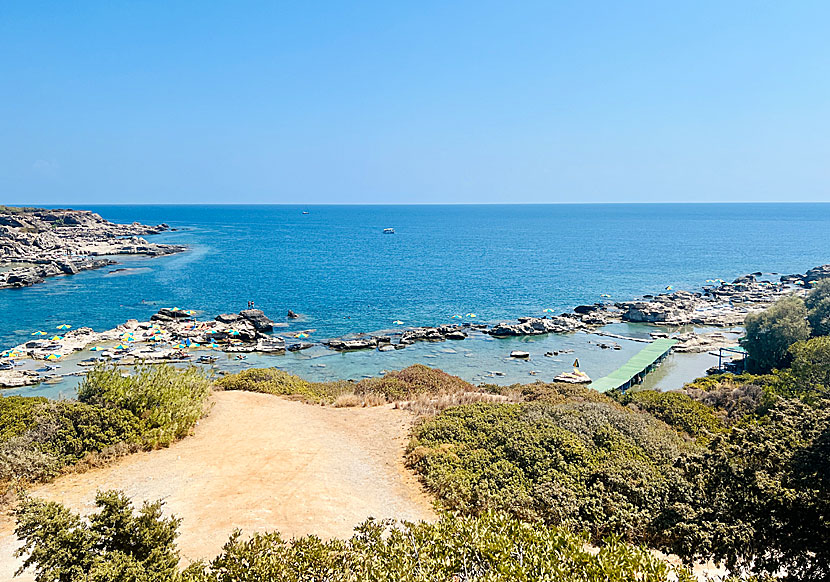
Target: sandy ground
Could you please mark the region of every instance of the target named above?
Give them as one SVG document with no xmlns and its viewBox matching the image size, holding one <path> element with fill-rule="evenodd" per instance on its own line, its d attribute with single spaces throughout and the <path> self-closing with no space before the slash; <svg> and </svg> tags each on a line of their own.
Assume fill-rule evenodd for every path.
<svg viewBox="0 0 830 582">
<path fill-rule="evenodd" d="M 287 537 L 312 533 L 325 537 L 348 537 L 356 525 L 368 517 L 414 520 L 434 518 L 429 498 L 423 493 L 415 478 L 402 466 L 402 458 L 413 416 L 407 412 L 387 407 L 338 409 L 308 405 L 272 396 L 242 392 L 216 392 L 213 411 L 197 427 L 194 434 L 167 449 L 131 455 L 110 466 L 81 474 L 67 475 L 31 491 L 33 495 L 61 502 L 82 513 L 92 512 L 96 490 L 121 489 L 136 501 L 164 499 L 166 511 L 182 518 L 179 545 L 184 562 L 215 556 L 236 527 L 248 533 L 277 530 Z M 19 563 L 12 555 L 17 545 L 11 520 L 4 516 L 0 522 L 0 580 L 10 580 Z M 30 574 L 17 580 L 31 580 Z"/>
</svg>

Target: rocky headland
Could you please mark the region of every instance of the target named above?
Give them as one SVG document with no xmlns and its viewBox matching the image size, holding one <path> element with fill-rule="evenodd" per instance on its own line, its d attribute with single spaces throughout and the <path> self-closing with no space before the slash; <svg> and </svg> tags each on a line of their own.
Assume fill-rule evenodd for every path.
<svg viewBox="0 0 830 582">
<path fill-rule="evenodd" d="M 48 277 L 74 274 L 84 270 L 99 268 L 117 263 L 108 256 L 119 255 L 161 256 L 184 251 L 186 247 L 179 245 L 149 243 L 143 236 L 157 234 L 169 229 L 168 225 L 147 226 L 139 223 L 127 224 L 113 223 L 90 211 L 66 209 L 25 208 L 0 206 L 0 288 L 24 287 L 39 283 Z"/>
</svg>

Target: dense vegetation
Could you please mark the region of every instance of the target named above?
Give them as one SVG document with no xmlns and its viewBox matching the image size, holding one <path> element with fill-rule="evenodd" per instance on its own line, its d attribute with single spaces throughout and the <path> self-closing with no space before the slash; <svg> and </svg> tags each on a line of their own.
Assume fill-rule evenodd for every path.
<svg viewBox="0 0 830 582">
<path fill-rule="evenodd" d="M 57 503 L 26 499 L 17 509 L 17 535 L 25 541 L 20 555 L 28 555 L 23 567 L 33 567 L 38 582 L 211 582 L 366 581 L 375 580 L 432 582 L 437 580 L 520 581 L 627 582 L 634 579 L 644 582 L 665 582 L 673 572 L 679 582 L 693 580 L 685 570 L 671 568 L 648 552 L 609 538 L 595 553 L 588 550 L 582 537 L 565 530 L 521 522 L 502 514 L 486 513 L 476 519 L 445 515 L 435 523 L 405 523 L 398 526 L 370 520 L 357 527 L 352 539 L 324 541 L 314 535 L 286 541 L 278 533 L 258 534 L 246 540 L 237 531 L 212 563 L 195 563 L 180 574 L 176 568 L 178 553 L 174 543 L 179 523 L 176 518 L 162 518 L 160 503 L 147 504 L 137 513 L 123 494 L 108 491 L 97 496 L 98 511 L 86 521 Z"/>
<path fill-rule="evenodd" d="M 331 404 L 347 394 L 356 396 L 355 404 L 364 403 L 367 397 L 373 397 L 372 402 L 398 401 L 410 399 L 419 394 L 436 394 L 461 391 L 477 391 L 473 386 L 459 378 L 419 364 L 401 370 L 388 372 L 382 377 L 365 379 L 358 382 L 339 381 L 333 382 L 310 382 L 276 368 L 253 368 L 223 377 L 218 381 L 218 385 L 227 390 L 241 390 L 297 397 L 309 402 Z"/>
<path fill-rule="evenodd" d="M 523 392 L 528 402 L 509 405 L 480 405 L 457 407 L 428 420 L 417 428 L 408 460 L 446 507 L 465 514 L 478 515 L 496 508 L 523 520 L 550 524 L 587 532 L 595 542 L 611 533 L 680 555 L 687 560 L 715 560 L 725 563 L 733 571 L 782 576 L 792 580 L 825 580 L 830 578 L 830 407 L 827 397 L 828 372 L 827 339 L 822 336 L 791 346 L 793 367 L 767 375 L 724 375 L 702 378 L 679 392 L 642 391 L 616 395 L 615 400 L 583 389 L 540 384 L 525 385 Z"/>
<path fill-rule="evenodd" d="M 748 315 L 745 321 L 746 333 L 742 343 L 749 355 L 749 364 L 755 371 L 768 372 L 774 369 L 788 366 L 792 358 L 790 347 L 811 337 L 830 336 L 830 279 L 817 282 L 804 299 L 794 296 L 780 300 L 762 312 Z"/>
<path fill-rule="evenodd" d="M 221 387 L 297 397 L 314 403 L 409 401 L 446 395 L 486 395 L 502 401 L 440 407 L 416 427 L 406 458 L 448 512 L 435 524 L 364 523 L 351 539 L 323 541 L 312 536 L 286 542 L 278 534 L 234 535 L 216 560 L 176 571 L 176 519 L 162 519 L 158 504 L 146 506 L 137 515 L 122 494 L 110 493 L 98 497 L 99 512 L 87 522 L 56 505 L 27 499 L 18 508 L 18 529 L 40 581 L 228 582 L 302 580 L 667 580 L 669 567 L 628 542 L 675 553 L 687 560 L 718 560 L 735 573 L 802 581 L 830 580 L 830 336 L 830 283 L 817 285 L 804 300 L 789 297 L 748 320 L 745 345 L 757 373 L 712 375 L 672 392 L 644 391 L 605 395 L 580 386 L 538 383 L 519 386 L 476 388 L 443 372 L 420 365 L 359 382 L 311 383 L 276 369 L 249 370 L 220 379 Z M 194 372 L 139 370 L 128 380 L 112 369 L 95 370 L 80 391 L 80 402 L 52 403 L 39 399 L 0 400 L 0 471 L 22 471 L 20 450 L 52 459 L 53 469 L 116 445 L 157 446 L 185 434 L 202 412 L 208 383 Z M 598 555 L 586 550 L 587 540 L 601 547 Z M 691 580 L 687 571 L 673 573 L 681 581 Z"/>
<path fill-rule="evenodd" d="M 196 369 L 178 370 L 170 366 L 138 367 L 126 378 L 118 368 L 101 366 L 92 370 L 79 389 L 79 400 L 51 400 L 16 396 L 0 398 L 0 488 L 4 493 L 13 484 L 41 480 L 53 477 L 66 467 L 82 461 L 91 462 L 142 448 L 165 446 L 186 434 L 203 414 L 210 388 L 210 381 Z"/>
</svg>

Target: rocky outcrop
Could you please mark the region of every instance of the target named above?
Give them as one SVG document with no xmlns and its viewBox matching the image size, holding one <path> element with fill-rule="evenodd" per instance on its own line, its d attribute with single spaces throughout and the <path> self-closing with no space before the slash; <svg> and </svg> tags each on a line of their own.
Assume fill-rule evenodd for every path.
<svg viewBox="0 0 830 582">
<path fill-rule="evenodd" d="M 273 330 L 273 321 L 266 317 L 262 310 L 258 309 L 248 309 L 240 311 L 239 315 L 250 322 L 258 332 L 267 332 Z"/>
<path fill-rule="evenodd" d="M 166 224 L 151 226 L 135 223 L 128 225 L 111 223 L 93 212 L 79 210 L 0 207 L 0 267 L 8 266 L 13 268 L 0 269 L 0 288 L 30 286 L 41 282 L 46 278 L 59 275 L 72 275 L 82 271 L 115 264 L 114 260 L 97 258 L 104 255 L 135 254 L 151 256 L 167 255 L 185 250 L 185 246 L 149 243 L 141 236 L 161 233 L 169 228 Z"/>
</svg>

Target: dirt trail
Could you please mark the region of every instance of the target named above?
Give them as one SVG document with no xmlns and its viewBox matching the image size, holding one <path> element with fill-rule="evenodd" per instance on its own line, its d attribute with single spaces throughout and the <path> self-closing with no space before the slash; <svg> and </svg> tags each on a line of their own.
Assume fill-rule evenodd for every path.
<svg viewBox="0 0 830 582">
<path fill-rule="evenodd" d="M 312 533 L 325 537 L 349 537 L 354 526 L 367 518 L 429 519 L 434 516 L 429 502 L 414 477 L 403 468 L 402 456 L 412 421 L 411 413 L 387 407 L 338 409 L 308 405 L 272 396 L 242 392 L 216 392 L 214 408 L 192 435 L 167 449 L 131 455 L 110 466 L 81 474 L 65 476 L 31 491 L 34 495 L 63 503 L 84 514 L 93 510 L 95 491 L 101 489 L 122 489 L 136 501 L 164 499 L 167 511 L 182 518 L 179 545 L 184 561 L 214 557 L 236 527 L 247 533 L 278 530 L 286 537 Z M 19 562 L 11 556 L 18 543 L 12 534 L 13 524 L 5 516 L 0 523 L 0 579 L 10 579 Z"/>
</svg>

